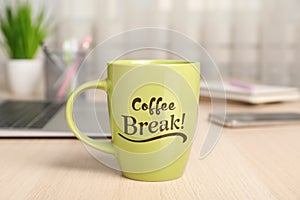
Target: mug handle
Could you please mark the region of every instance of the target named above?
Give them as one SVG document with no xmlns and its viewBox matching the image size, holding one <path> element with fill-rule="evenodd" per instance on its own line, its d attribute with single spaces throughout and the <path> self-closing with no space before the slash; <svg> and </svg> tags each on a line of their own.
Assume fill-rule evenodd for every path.
<svg viewBox="0 0 300 200">
<path fill-rule="evenodd" d="M 77 127 L 74 121 L 73 114 L 73 107 L 74 101 L 80 94 L 86 90 L 91 89 L 100 89 L 106 91 L 107 91 L 107 80 L 94 80 L 96 81 L 91 81 L 84 84 L 78 87 L 70 96 L 66 104 L 66 120 L 68 125 L 70 129 L 77 138 L 86 144 L 98 150 L 111 154 L 115 154 L 115 153 L 112 142 L 110 141 L 97 141 L 93 139 L 90 138 L 81 132 Z"/>
</svg>

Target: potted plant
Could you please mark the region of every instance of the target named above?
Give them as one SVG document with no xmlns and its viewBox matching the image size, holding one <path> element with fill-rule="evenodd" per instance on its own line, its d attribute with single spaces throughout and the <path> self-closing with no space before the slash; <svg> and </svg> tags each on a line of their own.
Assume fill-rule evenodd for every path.
<svg viewBox="0 0 300 200">
<path fill-rule="evenodd" d="M 33 16 L 32 7 L 28 2 L 17 2 L 14 6 L 10 5 L 6 5 L 3 12 L 0 15 L 0 27 L 4 40 L 3 45 L 10 58 L 8 61 L 7 67 L 8 79 L 10 87 L 13 93 L 20 95 L 29 95 L 33 93 L 43 73 L 43 66 L 41 60 L 36 57 L 41 42 L 47 37 L 48 27 L 45 22 L 45 15 L 43 10 L 38 13 L 36 17 Z"/>
</svg>

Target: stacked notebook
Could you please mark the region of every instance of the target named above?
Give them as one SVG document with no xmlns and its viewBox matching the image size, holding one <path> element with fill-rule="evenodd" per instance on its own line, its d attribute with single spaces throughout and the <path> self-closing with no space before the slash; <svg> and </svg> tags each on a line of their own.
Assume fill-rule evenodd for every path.
<svg viewBox="0 0 300 200">
<path fill-rule="evenodd" d="M 204 97 L 215 98 L 225 98 L 228 100 L 238 101 L 253 104 L 270 103 L 274 102 L 293 101 L 299 101 L 300 97 L 299 89 L 294 87 L 288 87 L 268 85 L 251 84 L 243 82 L 237 81 L 228 81 L 223 83 L 211 82 L 201 84 L 200 91 L 200 95 Z"/>
</svg>

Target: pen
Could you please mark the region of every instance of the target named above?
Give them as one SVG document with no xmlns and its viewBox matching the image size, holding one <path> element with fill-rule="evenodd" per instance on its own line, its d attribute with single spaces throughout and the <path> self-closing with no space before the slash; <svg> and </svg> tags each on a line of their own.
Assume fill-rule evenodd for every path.
<svg viewBox="0 0 300 200">
<path fill-rule="evenodd" d="M 229 84 L 235 87 L 241 88 L 246 90 L 251 91 L 254 89 L 254 86 L 248 83 L 236 80 L 232 80 L 228 82 L 230 83 Z"/>
<path fill-rule="evenodd" d="M 46 43 L 42 42 L 40 44 L 44 53 L 47 57 L 54 65 L 58 67 L 62 70 L 64 70 L 64 65 L 63 61 L 51 52 L 50 52 L 48 48 L 45 44 Z"/>
</svg>

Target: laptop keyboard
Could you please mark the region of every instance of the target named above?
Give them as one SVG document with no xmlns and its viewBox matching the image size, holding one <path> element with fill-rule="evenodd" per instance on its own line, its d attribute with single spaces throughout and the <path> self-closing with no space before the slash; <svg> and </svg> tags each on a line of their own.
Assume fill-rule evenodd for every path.
<svg viewBox="0 0 300 200">
<path fill-rule="evenodd" d="M 0 105 L 0 127 L 3 128 L 43 128 L 47 122 L 51 119 L 62 106 L 65 103 L 51 102 L 27 101 L 6 101 Z"/>
</svg>

